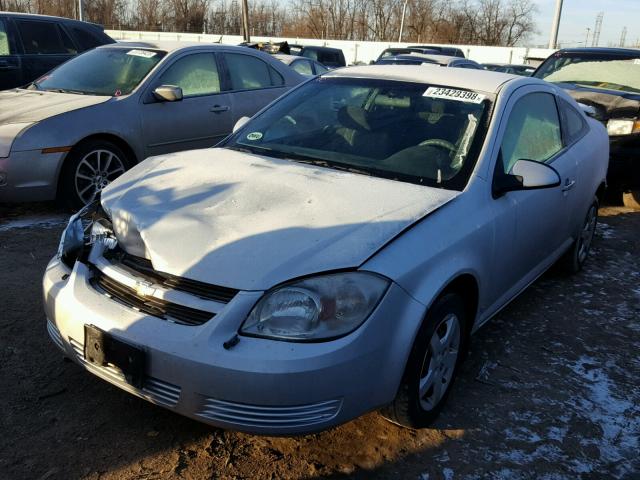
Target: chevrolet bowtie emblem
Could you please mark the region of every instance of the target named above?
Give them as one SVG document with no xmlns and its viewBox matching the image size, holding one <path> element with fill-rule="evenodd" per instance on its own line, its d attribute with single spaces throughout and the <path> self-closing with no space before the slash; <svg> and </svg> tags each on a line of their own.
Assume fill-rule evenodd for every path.
<svg viewBox="0 0 640 480">
<path fill-rule="evenodd" d="M 151 282 L 141 281 L 136 281 L 135 288 L 136 293 L 141 297 L 145 297 L 152 296 L 155 291 L 153 287 Z"/>
</svg>

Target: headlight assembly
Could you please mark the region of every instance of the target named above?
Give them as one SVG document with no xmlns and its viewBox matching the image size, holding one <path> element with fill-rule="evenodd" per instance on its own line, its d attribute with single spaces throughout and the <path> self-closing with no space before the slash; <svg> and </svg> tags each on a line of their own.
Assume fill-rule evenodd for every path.
<svg viewBox="0 0 640 480">
<path fill-rule="evenodd" d="M 616 136 L 623 135 L 627 135 L 640 132 L 640 120 L 632 120 L 612 119 L 607 122 L 607 130 L 609 135 Z"/>
<path fill-rule="evenodd" d="M 0 158 L 8 157 L 14 140 L 23 130 L 32 125 L 32 123 L 16 123 L 1 125 L 0 128 Z"/>
<path fill-rule="evenodd" d="M 72 216 L 62 234 L 57 253 L 57 257 L 70 268 L 72 268 L 76 260 L 86 253 L 89 246 L 99 240 L 106 241 L 109 248 L 115 247 L 116 240 L 114 239 L 110 221 L 102 209 L 99 197 Z"/>
<path fill-rule="evenodd" d="M 390 281 L 376 274 L 364 272 L 346 272 L 312 277 L 278 287 L 266 293 L 253 309 L 240 330 L 241 334 L 288 341 L 318 341 L 334 339 L 346 335 L 360 326 L 369 316 L 383 296 L 389 285 Z"/>
</svg>

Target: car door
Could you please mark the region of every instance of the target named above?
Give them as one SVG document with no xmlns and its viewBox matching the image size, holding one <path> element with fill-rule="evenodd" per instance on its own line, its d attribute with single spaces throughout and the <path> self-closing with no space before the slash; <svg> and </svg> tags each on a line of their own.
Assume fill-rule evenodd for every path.
<svg viewBox="0 0 640 480">
<path fill-rule="evenodd" d="M 538 91 L 533 87 L 525 87 L 518 90 L 519 96 L 511 99 L 505 110 L 506 124 L 501 127 L 500 146 L 496 161 L 494 181 L 498 175 L 509 174 L 516 161 L 524 159 L 542 162 L 554 168 L 561 178 L 561 185 L 553 188 L 512 191 L 494 199 L 495 207 L 499 211 L 496 229 L 497 234 L 494 255 L 496 266 L 494 281 L 499 290 L 511 296 L 526 286 L 547 268 L 571 243 L 572 233 L 569 220 L 577 169 L 575 155 L 563 145 L 560 118 L 554 93 L 550 91 Z"/>
<path fill-rule="evenodd" d="M 205 52 L 199 51 L 184 54 L 172 60 L 150 81 L 141 106 L 141 120 L 146 156 L 150 156 L 183 150 L 211 147 L 232 131 L 232 108 L 230 95 L 222 91 L 221 75 L 218 60 L 212 51 Z M 153 90 L 162 85 L 178 86 L 182 89 L 183 99 L 171 102 L 158 100 L 153 94 Z"/>
<path fill-rule="evenodd" d="M 77 48 L 69 36 L 58 23 L 46 20 L 16 19 L 15 23 L 21 42 L 23 50 L 22 62 L 23 72 L 23 84 L 33 81 L 74 56 L 78 53 Z"/>
<path fill-rule="evenodd" d="M 251 117 L 258 111 L 284 93 L 287 89 L 282 76 L 262 59 L 248 53 L 223 52 L 227 80 L 231 94 L 233 110 L 232 115 L 234 124 L 240 118 L 244 116 Z"/>
<path fill-rule="evenodd" d="M 15 37 L 12 25 L 8 19 L 0 17 L 0 90 L 12 88 L 22 85 L 21 60 L 16 48 Z"/>
</svg>

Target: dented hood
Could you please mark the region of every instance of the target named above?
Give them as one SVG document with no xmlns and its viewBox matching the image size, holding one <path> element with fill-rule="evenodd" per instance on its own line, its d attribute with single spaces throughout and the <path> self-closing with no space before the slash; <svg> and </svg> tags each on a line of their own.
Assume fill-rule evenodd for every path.
<svg viewBox="0 0 640 480">
<path fill-rule="evenodd" d="M 357 267 L 389 241 L 413 223 L 457 196 L 459 192 L 432 188 L 217 148 L 191 151 L 148 159 L 125 174 L 103 191 L 101 204 L 112 217 L 115 233 L 122 248 L 130 254 L 148 257 L 156 270 L 200 281 L 243 290 L 263 290 L 296 277 L 324 271 Z"/>
<path fill-rule="evenodd" d="M 112 97 L 49 92 L 19 89 L 0 92 L 0 125 L 12 123 L 33 122 L 38 122 L 50 117 L 75 110 L 99 104 L 107 101 Z"/>
</svg>

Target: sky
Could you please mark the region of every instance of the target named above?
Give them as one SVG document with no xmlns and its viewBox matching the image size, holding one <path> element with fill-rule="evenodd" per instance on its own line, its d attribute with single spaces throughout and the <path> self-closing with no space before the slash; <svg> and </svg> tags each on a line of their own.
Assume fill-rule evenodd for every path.
<svg viewBox="0 0 640 480">
<path fill-rule="evenodd" d="M 590 30 L 588 46 L 591 46 L 596 17 L 599 12 L 604 12 L 602 27 L 600 37 L 599 46 L 615 46 L 619 45 L 621 34 L 623 27 L 627 26 L 626 46 L 633 46 L 640 41 L 640 0 L 564 0 L 558 39 L 562 47 L 583 46 L 586 39 L 587 26 Z M 532 0 L 539 8 L 536 21 L 539 34 L 532 36 L 530 43 L 537 45 L 547 45 L 555 10 L 556 0 Z"/>
</svg>

